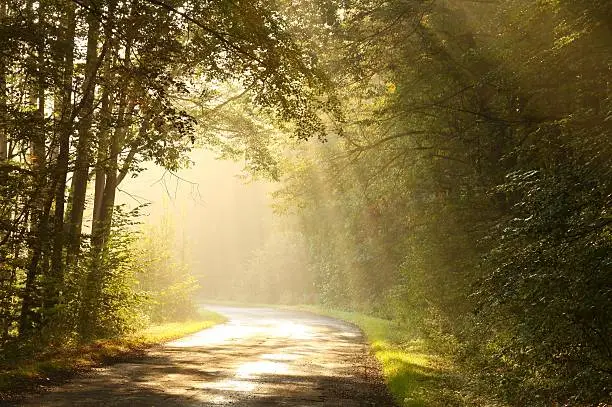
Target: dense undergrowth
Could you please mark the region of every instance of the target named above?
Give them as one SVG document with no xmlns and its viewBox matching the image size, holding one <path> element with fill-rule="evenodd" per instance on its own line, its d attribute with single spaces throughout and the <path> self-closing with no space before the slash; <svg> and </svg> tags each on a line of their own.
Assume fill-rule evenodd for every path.
<svg viewBox="0 0 612 407">
<path fill-rule="evenodd" d="M 83 314 L 81 297 L 87 288 L 87 279 L 83 277 L 91 260 L 87 258 L 81 260 L 81 266 L 70 273 L 71 283 L 62 295 L 66 303 L 55 307 L 53 317 L 45 323 L 36 337 L 20 336 L 16 327 L 7 334 L 0 348 L 0 394 L 3 398 L 21 394 L 39 385 L 57 382 L 77 372 L 107 363 L 125 360 L 141 355 L 147 348 L 209 327 L 226 320 L 220 315 L 200 308 L 193 299 L 197 284 L 191 276 L 188 265 L 177 259 L 173 238 L 174 232 L 165 215 L 158 224 L 141 225 L 138 213 L 121 213 L 119 207 L 106 255 L 97 265 L 101 274 L 106 274 L 100 290 L 101 303 L 87 313 L 90 317 L 95 314 L 95 322 L 90 320 L 85 325 L 79 319 Z"/>
</svg>

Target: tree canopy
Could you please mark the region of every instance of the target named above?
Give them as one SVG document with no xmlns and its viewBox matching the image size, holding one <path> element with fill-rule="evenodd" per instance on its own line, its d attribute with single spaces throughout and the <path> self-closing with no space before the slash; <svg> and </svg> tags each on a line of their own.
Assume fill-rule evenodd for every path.
<svg viewBox="0 0 612 407">
<path fill-rule="evenodd" d="M 293 270 L 292 281 L 312 281 L 308 289 L 284 285 L 295 294 L 283 293 L 286 301 L 303 301 L 304 297 L 336 307 L 365 311 L 423 328 L 424 335 L 452 345 L 456 360 L 510 405 L 595 405 L 610 402 L 611 263 L 610 216 L 611 193 L 610 90 L 610 7 L 601 2 L 528 2 L 519 0 L 503 2 L 446 1 L 326 2 L 331 9 L 325 20 L 317 13 L 311 27 L 322 26 L 327 35 L 316 39 L 325 45 L 318 54 L 320 64 L 330 71 L 341 104 L 343 121 L 329 128 L 329 143 L 322 146 L 301 144 L 281 162 L 282 186 L 276 194 L 280 208 L 295 218 L 288 245 L 273 244 L 268 253 L 257 253 L 247 269 L 254 278 L 277 285 L 279 269 Z M 284 266 L 278 263 L 278 253 L 293 249 Z M 300 268 L 293 263 L 304 252 L 307 260 Z M 259 296 L 252 286 L 247 296 Z M 261 258 L 275 259 L 272 267 Z"/>
</svg>

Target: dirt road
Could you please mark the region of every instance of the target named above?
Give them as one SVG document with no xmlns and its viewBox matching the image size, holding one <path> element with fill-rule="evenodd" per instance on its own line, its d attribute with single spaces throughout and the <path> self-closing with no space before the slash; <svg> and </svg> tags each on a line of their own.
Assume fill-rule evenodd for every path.
<svg viewBox="0 0 612 407">
<path fill-rule="evenodd" d="M 113 365 L 81 376 L 66 384 L 39 395 L 33 395 L 17 405 L 27 406 L 238 406 L 253 407 L 276 406 L 304 407 L 313 406 L 370 406 L 385 407 L 393 405 L 380 378 L 377 366 L 369 355 L 360 332 L 351 325 L 332 319 L 305 313 L 264 308 L 250 308 L 206 306 L 211 309 L 227 316 L 230 321 L 152 350 L 144 357 L 133 362 Z"/>
</svg>

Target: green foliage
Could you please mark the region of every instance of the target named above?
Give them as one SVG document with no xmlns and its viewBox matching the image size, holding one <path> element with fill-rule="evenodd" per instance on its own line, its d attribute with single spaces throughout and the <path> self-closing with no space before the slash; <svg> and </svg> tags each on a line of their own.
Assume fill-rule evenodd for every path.
<svg viewBox="0 0 612 407">
<path fill-rule="evenodd" d="M 82 340 L 118 335 L 136 327 L 144 317 L 137 311 L 143 295 L 134 289 L 136 264 L 130 251 L 133 247 L 132 227 L 116 206 L 116 191 L 126 177 L 138 175 L 150 161 L 172 171 L 186 165 L 198 132 L 227 127 L 239 133 L 251 168 L 273 173 L 275 157 L 262 145 L 274 121 L 284 120 L 299 138 L 322 137 L 323 124 L 318 111 L 332 112 L 326 79 L 311 56 L 305 53 L 288 29 L 286 18 L 276 2 L 239 2 L 227 1 L 184 3 L 157 1 L 101 1 L 89 4 L 64 0 L 37 1 L 9 0 L 0 5 L 0 345 L 14 345 L 15 349 L 43 345 L 45 341 Z M 146 289 L 154 320 L 192 315 L 191 293 L 196 285 L 182 265 L 162 256 L 152 258 L 164 270 L 152 270 Z M 232 111 L 216 116 L 211 112 L 195 113 L 195 106 L 215 107 L 232 86 L 247 90 L 248 115 Z M 261 130 L 257 137 L 248 137 L 252 129 Z M 270 119 L 256 120 L 262 111 Z M 88 200 L 88 187 L 93 187 L 92 200 Z"/>
<path fill-rule="evenodd" d="M 277 194 L 278 206 L 295 218 L 296 239 L 306 248 L 306 264 L 296 272 L 312 279 L 318 303 L 368 312 L 417 325 L 419 334 L 440 352 L 451 356 L 468 379 L 465 389 L 514 405 L 594 405 L 610 402 L 611 319 L 610 228 L 611 167 L 609 69 L 611 54 L 609 25 L 605 21 L 610 9 L 601 2 L 535 2 L 515 0 L 501 4 L 486 2 L 359 2 L 331 5 L 333 21 L 322 30 L 315 1 L 303 7 L 312 11 L 315 28 L 326 32 L 326 48 L 319 53 L 322 65 L 333 70 L 344 121 L 325 146 L 292 146 L 282 165 L 282 185 Z"/>
<path fill-rule="evenodd" d="M 92 337 L 110 337 L 124 335 L 142 327 L 144 323 L 144 316 L 138 309 L 144 299 L 143 295 L 134 289 L 137 279 L 138 260 L 133 254 L 133 248 L 142 236 L 134 230 L 138 226 L 137 220 L 140 216 L 141 207 L 129 213 L 123 213 L 120 206 L 115 212 L 113 227 L 108 244 L 101 263 L 96 266 L 100 277 L 99 286 L 99 297 L 93 299 L 92 303 L 96 320 L 95 329 L 99 331 Z"/>
<path fill-rule="evenodd" d="M 520 193 L 524 198 L 515 205 L 511 218 L 500 224 L 502 239 L 492 252 L 488 260 L 495 269 L 483 282 L 479 296 L 483 302 L 482 314 L 492 325 L 502 328 L 505 335 L 500 339 L 511 374 L 520 376 L 533 369 L 529 374 L 545 379 L 530 382 L 526 386 L 545 386 L 549 394 L 559 395 L 565 393 L 567 397 L 607 397 L 609 390 L 606 383 L 609 379 L 611 326 L 607 316 L 611 311 L 612 298 L 609 286 L 611 241 L 609 222 L 605 217 L 608 204 L 605 192 L 607 185 L 591 173 L 575 167 L 563 166 L 547 173 L 536 171 L 511 174 L 503 188 L 509 193 Z"/>
<path fill-rule="evenodd" d="M 137 208 L 129 212 L 125 212 L 122 207 L 116 207 L 115 218 L 106 251 L 98 258 L 87 256 L 78 264 L 66 270 L 62 286 L 62 298 L 46 311 L 46 319 L 38 345 L 44 346 L 46 341 L 57 345 L 90 340 L 94 338 L 109 338 L 124 335 L 142 327 L 145 321 L 139 307 L 144 298 L 134 289 L 136 274 L 136 258 L 131 254 L 133 246 L 140 236 L 135 231 L 141 208 Z M 89 273 L 92 268 L 96 270 L 95 274 Z"/>
<path fill-rule="evenodd" d="M 196 131 L 202 132 L 202 142 L 220 150 L 224 156 L 244 159 L 246 169 L 281 180 L 276 205 L 291 217 L 290 227 L 256 253 L 235 285 L 258 301 L 312 302 L 373 313 L 417 326 L 417 332 L 455 360 L 470 379 L 465 385 L 514 405 L 594 405 L 610 402 L 611 394 L 611 202 L 612 156 L 609 79 L 612 56 L 608 1 L 393 1 L 203 2 L 179 4 L 154 1 L 101 2 L 89 10 L 68 1 L 47 1 L 37 4 L 16 0 L 0 4 L 0 270 L 1 342 L 21 348 L 43 334 L 57 340 L 117 335 L 134 325 L 133 311 L 141 299 L 134 285 L 135 269 L 140 291 L 148 297 L 147 313 L 156 321 L 191 313 L 193 282 L 174 249 L 163 242 L 173 234 L 167 224 L 151 230 L 134 261 L 128 226 L 115 208 L 115 190 L 126 175 L 141 172 L 145 160 L 173 169 L 183 166 Z M 83 220 L 90 170 L 95 172 L 94 212 L 91 221 Z M 281 143 L 285 133 L 328 140 L 327 144 Z M 414 376 L 396 385 L 411 387 Z"/>
<path fill-rule="evenodd" d="M 197 320 L 152 325 L 127 335 L 110 339 L 97 340 L 92 343 L 83 345 L 70 342 L 65 342 L 39 349 L 25 358 L 10 360 L 8 364 L 3 359 L 0 365 L 0 399 L 6 400 L 15 394 L 19 397 L 22 392 L 34 391 L 42 383 L 47 385 L 51 382 L 57 381 L 62 382 L 67 376 L 106 364 L 132 360 L 134 357 L 141 356 L 146 349 L 208 328 L 225 321 L 224 317 L 211 311 L 200 310 Z"/>
<path fill-rule="evenodd" d="M 484 400 L 478 400 L 465 389 L 466 380 L 462 378 L 449 357 L 440 355 L 432 351 L 432 343 L 422 339 L 412 323 L 408 323 L 374 317 L 359 313 L 339 311 L 324 307 L 308 306 L 301 309 L 337 318 L 351 323 L 359 327 L 366 336 L 374 355 L 381 365 L 384 378 L 391 393 L 399 406 L 410 407 L 430 406 L 434 407 L 483 405 Z M 493 405 L 490 399 L 485 405 Z"/>
</svg>

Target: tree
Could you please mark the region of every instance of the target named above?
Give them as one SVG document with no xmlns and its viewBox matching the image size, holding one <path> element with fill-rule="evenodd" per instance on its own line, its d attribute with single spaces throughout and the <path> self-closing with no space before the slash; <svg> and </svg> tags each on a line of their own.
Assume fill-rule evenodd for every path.
<svg viewBox="0 0 612 407">
<path fill-rule="evenodd" d="M 115 191 L 125 177 L 137 175 L 144 161 L 153 161 L 171 170 L 181 167 L 195 137 L 195 119 L 181 105 L 180 100 L 195 100 L 206 104 L 213 97 L 205 91 L 231 81 L 249 90 L 253 102 L 273 115 L 296 123 L 295 132 L 303 138 L 321 134 L 322 128 L 316 112 L 324 100 L 325 81 L 310 58 L 295 44 L 274 4 L 255 2 L 176 3 L 155 0 L 126 2 L 50 1 L 37 2 L 16 0 L 2 3 L 2 53 L 0 57 L 0 162 L 3 180 L 1 249 L 5 288 L 2 303 L 20 304 L 4 316 L 4 340 L 10 340 L 16 331 L 24 343 L 60 320 L 68 302 L 79 301 L 79 333 L 87 340 L 101 317 L 98 306 L 102 300 L 109 267 L 110 243 L 115 218 Z M 88 205 L 87 191 L 95 174 L 92 220 L 84 218 Z M 66 287 L 76 281 L 81 284 L 76 292 Z"/>
<path fill-rule="evenodd" d="M 291 156 L 280 198 L 296 206 L 312 248 L 320 297 L 338 306 L 360 308 L 401 319 L 417 315 L 434 316 L 434 335 L 451 336 L 470 352 L 456 355 L 467 370 L 486 373 L 480 377 L 497 396 L 517 405 L 596 404 L 609 399 L 609 324 L 603 316 L 610 307 L 609 266 L 609 213 L 610 146 L 608 121 L 609 99 L 605 87 L 610 55 L 609 30 L 603 19 L 610 9 L 601 3 L 550 2 L 534 4 L 518 0 L 501 4 L 485 2 L 360 2 L 336 5 L 329 27 L 337 41 L 322 53 L 322 66 L 333 66 L 346 121 L 329 144 L 304 162 Z"/>
</svg>

